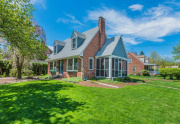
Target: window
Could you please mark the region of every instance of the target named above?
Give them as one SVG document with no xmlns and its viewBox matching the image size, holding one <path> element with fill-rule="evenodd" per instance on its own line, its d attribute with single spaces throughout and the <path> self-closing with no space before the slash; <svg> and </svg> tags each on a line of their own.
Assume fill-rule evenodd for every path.
<svg viewBox="0 0 180 124">
<path fill-rule="evenodd" d="M 53 62 L 50 62 L 50 70 L 53 70 Z"/>
<path fill-rule="evenodd" d="M 97 64 L 96 69 L 96 76 L 107 77 L 109 77 L 109 58 L 99 58 L 97 59 L 96 60 L 96 66 Z"/>
<path fill-rule="evenodd" d="M 50 70 L 56 70 L 56 61 L 52 62 L 50 62 Z"/>
<path fill-rule="evenodd" d="M 75 37 L 72 41 L 72 49 L 76 49 L 76 39 Z"/>
<path fill-rule="evenodd" d="M 89 58 L 89 70 L 94 70 L 94 58 Z"/>
<path fill-rule="evenodd" d="M 136 71 L 136 67 L 134 65 L 133 67 L 133 72 L 135 72 Z"/>
<path fill-rule="evenodd" d="M 54 54 L 56 54 L 56 46 L 54 46 Z"/>
<path fill-rule="evenodd" d="M 132 63 L 132 58 L 129 58 L 128 61 L 128 63 Z"/>
<path fill-rule="evenodd" d="M 68 67 L 67 68 L 68 71 L 77 71 L 78 69 L 78 59 L 76 58 L 71 58 L 73 59 L 68 59 L 67 62 Z"/>
</svg>

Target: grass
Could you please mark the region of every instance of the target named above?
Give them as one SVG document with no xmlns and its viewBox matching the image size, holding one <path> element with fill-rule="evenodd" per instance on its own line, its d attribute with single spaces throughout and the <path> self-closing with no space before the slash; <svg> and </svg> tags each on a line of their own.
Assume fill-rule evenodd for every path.
<svg viewBox="0 0 180 124">
<path fill-rule="evenodd" d="M 173 123 L 180 123 L 180 107 L 179 109 L 180 103 L 180 91 L 178 90 L 161 87 L 142 84 L 134 86 L 126 86 L 120 89 L 109 89 L 89 87 L 84 87 L 73 84 L 55 80 L 47 80 L 45 81 L 35 81 L 18 83 L 10 84 L 0 85 L 0 123 L 2 124 L 9 123 L 7 124 L 22 123 L 34 124 L 37 123 L 45 124 L 68 123 L 80 123 L 84 124 L 86 123 L 95 124 L 93 123 L 101 124 L 112 123 L 116 124 L 123 123 L 121 124 L 128 123 L 146 124 Z M 168 85 L 168 82 L 165 82 L 164 85 Z"/>
<path fill-rule="evenodd" d="M 38 78 L 41 78 L 46 79 L 51 77 L 51 76 L 47 74 L 48 75 L 38 76 Z"/>
<path fill-rule="evenodd" d="M 71 77 L 69 78 L 63 78 L 62 80 L 66 82 L 69 82 L 78 83 L 82 81 L 82 79 L 78 77 Z"/>
<path fill-rule="evenodd" d="M 164 78 L 165 77 L 155 76 L 139 76 L 129 75 L 129 77 L 133 77 L 141 79 L 143 78 L 144 80 L 144 78 L 153 79 L 164 79 Z M 170 79 L 170 77 L 168 75 L 165 79 L 170 80 L 176 80 L 176 77 L 173 77 L 173 79 Z"/>
<path fill-rule="evenodd" d="M 112 80 L 105 78 L 100 78 L 92 77 L 94 78 L 90 78 L 90 81 L 94 82 L 98 82 L 96 81 L 103 83 L 117 84 L 125 83 L 128 82 L 139 83 L 143 83 L 144 81 L 144 80 L 137 78 L 132 77 L 130 78 L 127 77 L 123 79 L 124 78 L 117 78 L 113 80 Z"/>
</svg>

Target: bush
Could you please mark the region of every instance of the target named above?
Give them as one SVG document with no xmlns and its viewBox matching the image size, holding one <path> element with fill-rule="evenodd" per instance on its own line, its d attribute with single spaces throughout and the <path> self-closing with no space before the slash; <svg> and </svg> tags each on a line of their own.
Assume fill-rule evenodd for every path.
<svg viewBox="0 0 180 124">
<path fill-rule="evenodd" d="M 141 76 L 141 73 L 140 72 L 136 72 L 136 76 Z"/>
<path fill-rule="evenodd" d="M 171 78 L 169 79 L 173 79 L 173 75 L 174 77 L 175 75 L 176 79 L 180 79 L 180 68 L 161 68 L 160 70 L 159 68 L 159 73 L 163 78 L 164 76 L 164 79 L 168 76 Z"/>
<path fill-rule="evenodd" d="M 23 70 L 22 72 L 25 76 L 29 76 L 33 74 L 33 71 L 31 70 L 25 69 L 27 70 Z"/>
<path fill-rule="evenodd" d="M 15 77 L 17 74 L 17 69 L 11 69 L 10 72 L 10 76 L 11 76 Z"/>
<path fill-rule="evenodd" d="M 150 76 L 149 71 L 147 70 L 142 70 L 141 72 L 143 76 Z"/>
</svg>

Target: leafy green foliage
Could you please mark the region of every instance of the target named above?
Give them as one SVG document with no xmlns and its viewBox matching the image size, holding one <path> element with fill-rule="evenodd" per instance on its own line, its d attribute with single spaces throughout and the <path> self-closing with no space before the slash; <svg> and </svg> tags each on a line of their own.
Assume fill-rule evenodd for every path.
<svg viewBox="0 0 180 124">
<path fill-rule="evenodd" d="M 46 75 L 47 74 L 48 64 L 42 63 L 32 63 L 32 68 L 33 74 L 39 75 L 43 75 L 41 74 Z"/>
<path fill-rule="evenodd" d="M 10 47 L 10 50 L 15 57 L 14 61 L 16 61 L 17 70 L 18 74 L 18 78 L 21 78 L 21 73 L 24 60 L 27 59 L 42 58 L 40 59 L 46 58 L 45 55 L 47 48 L 44 43 L 41 42 L 41 40 L 38 40 L 38 35 L 35 34 L 35 28 L 32 24 L 31 19 L 33 19 L 32 13 L 34 9 L 33 10 L 33 6 L 30 2 L 30 0 L 1 0 L 0 3 L 0 30 L 2 37 L 6 39 Z"/>
<path fill-rule="evenodd" d="M 136 76 L 140 76 L 141 74 L 141 72 L 136 72 Z"/>
<path fill-rule="evenodd" d="M 140 55 L 145 55 L 143 51 L 142 52 L 141 50 Z"/>
<path fill-rule="evenodd" d="M 156 63 L 157 61 L 161 59 L 161 57 L 156 51 L 152 51 L 150 54 L 150 63 Z"/>
<path fill-rule="evenodd" d="M 173 56 L 175 60 L 180 60 L 180 40 L 179 43 L 175 46 L 173 48 L 173 52 L 171 52 L 175 55 Z"/>
<path fill-rule="evenodd" d="M 174 75 L 176 78 L 176 79 L 180 79 L 180 68 L 163 68 L 159 69 L 159 72 L 162 77 L 164 77 L 164 79 L 168 76 L 170 76 L 170 80 L 171 78 L 172 80 Z"/>
<path fill-rule="evenodd" d="M 149 71 L 147 70 L 142 70 L 141 72 L 143 76 L 150 76 Z"/>
<path fill-rule="evenodd" d="M 69 78 L 63 78 L 62 80 L 66 82 L 69 82 L 78 83 L 82 81 L 82 79 L 78 77 L 71 77 Z"/>
<path fill-rule="evenodd" d="M 0 60 L 0 75 L 2 75 L 2 74 L 6 76 L 9 76 L 10 70 L 12 67 L 9 61 L 4 61 Z"/>
</svg>

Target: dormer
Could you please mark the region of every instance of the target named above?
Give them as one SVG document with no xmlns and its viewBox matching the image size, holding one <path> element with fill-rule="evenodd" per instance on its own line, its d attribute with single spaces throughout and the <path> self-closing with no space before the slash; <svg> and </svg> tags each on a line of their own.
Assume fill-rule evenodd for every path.
<svg viewBox="0 0 180 124">
<path fill-rule="evenodd" d="M 64 47 L 65 46 L 65 42 L 59 41 L 60 40 L 55 40 L 53 45 L 54 47 L 54 52 L 53 50 L 54 55 L 58 54 Z"/>
<path fill-rule="evenodd" d="M 78 32 L 77 31 L 73 31 L 71 38 L 71 49 L 74 50 L 80 47 L 83 43 L 86 38 L 86 35 Z"/>
</svg>

